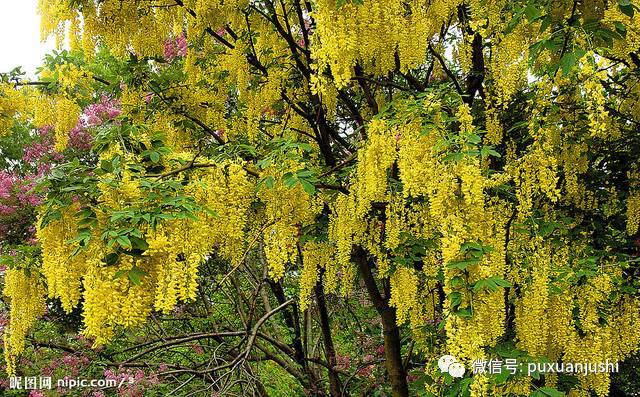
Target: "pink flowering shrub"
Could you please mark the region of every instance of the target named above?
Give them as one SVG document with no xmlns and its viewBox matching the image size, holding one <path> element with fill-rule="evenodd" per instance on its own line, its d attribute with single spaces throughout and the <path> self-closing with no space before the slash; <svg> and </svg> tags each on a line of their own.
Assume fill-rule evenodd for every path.
<svg viewBox="0 0 640 397">
<path fill-rule="evenodd" d="M 121 102 L 119 99 L 112 99 L 105 95 L 102 95 L 99 102 L 91 104 L 84 108 L 81 118 L 83 122 L 83 127 L 92 127 L 104 124 L 105 122 L 113 120 L 122 113 Z"/>
<path fill-rule="evenodd" d="M 87 151 L 92 148 L 93 138 L 88 129 L 102 125 L 109 121 L 112 121 L 122 113 L 121 101 L 118 99 L 113 99 L 105 95 L 102 95 L 99 102 L 91 104 L 85 107 L 77 124 L 69 133 L 69 140 L 68 147 L 81 151 Z"/>
<path fill-rule="evenodd" d="M 125 369 L 121 367 L 116 371 L 108 369 L 104 371 L 104 378 L 107 380 L 115 380 L 118 385 L 122 385 L 122 387 L 118 389 L 118 396 L 123 397 L 142 397 L 146 389 L 159 384 L 159 378 L 154 374 L 147 375 L 142 369 Z"/>
</svg>

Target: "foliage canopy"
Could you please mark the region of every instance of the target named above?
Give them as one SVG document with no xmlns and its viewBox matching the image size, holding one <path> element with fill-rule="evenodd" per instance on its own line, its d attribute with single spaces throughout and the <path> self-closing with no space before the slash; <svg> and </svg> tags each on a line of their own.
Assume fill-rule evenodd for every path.
<svg viewBox="0 0 640 397">
<path fill-rule="evenodd" d="M 606 396 L 611 392 L 609 373 L 582 376 L 471 374 L 456 380 L 439 372 L 433 362 L 449 353 L 468 366 L 477 358 L 517 358 L 521 361 L 584 362 L 621 361 L 633 355 L 640 343 L 639 251 L 640 247 L 640 117 L 640 10 L 632 1 L 378 0 L 154 0 L 41 0 L 43 36 L 54 35 L 71 49 L 46 57 L 37 81 L 24 81 L 18 70 L 3 75 L 0 84 L 0 211 L 5 293 L 11 308 L 4 347 L 8 373 L 15 373 L 30 329 L 43 321 L 53 328 L 68 320 L 98 349 L 105 344 L 113 367 L 115 339 L 176 313 L 176 308 L 193 307 L 192 320 L 167 328 L 175 345 L 203 338 L 226 350 L 226 361 L 193 362 L 158 371 L 179 385 L 191 375 L 205 391 L 277 395 L 264 384 L 282 370 L 307 394 L 339 396 L 367 392 L 379 383 L 394 396 L 409 396 L 408 370 L 419 369 L 411 394 L 478 396 L 535 395 Z M 340 361 L 342 349 L 351 349 L 357 326 L 339 324 L 352 315 L 374 318 L 382 328 L 379 378 L 367 387 L 373 355 L 351 376 Z M 228 376 L 245 379 L 239 384 L 214 381 Z M 355 301 L 361 305 L 357 313 L 346 312 Z M 224 338 L 234 338 L 239 344 L 229 347 Z M 319 349 L 307 345 L 317 335 Z"/>
</svg>

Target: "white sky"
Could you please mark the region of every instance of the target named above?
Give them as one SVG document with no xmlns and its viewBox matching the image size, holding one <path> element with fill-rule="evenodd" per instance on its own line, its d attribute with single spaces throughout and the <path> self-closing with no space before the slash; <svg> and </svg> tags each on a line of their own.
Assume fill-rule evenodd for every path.
<svg viewBox="0 0 640 397">
<path fill-rule="evenodd" d="M 38 0 L 0 0 L 0 72 L 7 72 L 17 66 L 22 66 L 30 78 L 35 75 L 35 69 L 39 66 L 44 55 L 55 49 L 55 40 L 51 39 L 46 43 L 40 43 L 40 18 L 37 12 L 37 6 Z"/>
</svg>

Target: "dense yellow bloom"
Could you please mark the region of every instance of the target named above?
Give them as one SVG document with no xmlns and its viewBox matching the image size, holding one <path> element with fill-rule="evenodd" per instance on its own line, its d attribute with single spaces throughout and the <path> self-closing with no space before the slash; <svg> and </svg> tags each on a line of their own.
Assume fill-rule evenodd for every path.
<svg viewBox="0 0 640 397">
<path fill-rule="evenodd" d="M 330 68 L 333 76 L 333 80 L 338 89 L 343 88 L 354 75 L 354 68 L 358 62 L 372 69 L 376 76 L 382 76 L 396 66 L 394 55 L 397 51 L 400 69 L 405 71 L 416 66 L 425 59 L 428 42 L 456 8 L 459 2 L 439 0 L 426 5 L 418 1 L 411 1 L 406 4 L 379 0 L 366 1 L 363 5 L 346 4 L 337 10 L 334 0 L 323 0 L 316 3 L 317 8 L 313 15 L 317 25 L 317 30 L 312 37 L 314 41 L 312 48 L 312 55 L 316 62 L 313 66 L 320 72 L 314 78 L 321 90 L 323 83 L 320 77 L 326 68 Z M 407 13 L 405 7 L 410 7 L 413 12 Z"/>
<path fill-rule="evenodd" d="M 26 110 L 25 108 L 27 103 L 26 93 L 22 90 L 17 90 L 8 83 L 0 83 L 0 137 L 9 133 L 14 121 L 13 118 Z"/>
<path fill-rule="evenodd" d="M 295 262 L 298 255 L 298 238 L 302 227 L 313 222 L 316 216 L 322 209 L 319 202 L 305 191 L 301 184 L 297 183 L 291 187 L 284 185 L 283 176 L 288 172 L 295 172 L 305 166 L 296 162 L 289 162 L 279 169 L 272 167 L 267 169 L 265 174 L 274 178 L 274 184 L 272 188 L 263 188 L 259 190 L 258 197 L 266 206 L 265 210 L 267 224 L 264 230 L 264 250 L 272 277 L 277 280 L 283 276 L 287 264 Z"/>
<path fill-rule="evenodd" d="M 321 269 L 326 269 L 332 260 L 330 255 L 331 251 L 331 247 L 326 243 L 310 242 L 304 245 L 302 258 L 303 266 L 300 276 L 300 310 L 303 311 L 308 307 L 310 298 L 316 285 L 319 281 Z"/>
<path fill-rule="evenodd" d="M 120 96 L 124 116 L 136 126 L 134 136 L 116 140 L 98 157 L 99 162 L 119 160 L 120 171 L 91 174 L 98 179 L 96 196 L 60 210 L 60 217 L 37 228 L 43 263 L 32 275 L 11 268 L 6 276 L 12 316 L 5 348 L 10 371 L 24 344 L 24 335 L 42 311 L 44 298 L 58 299 L 68 313 L 83 299 L 84 332 L 101 344 L 109 341 L 120 327 L 139 327 L 154 310 L 169 313 L 180 302 L 196 299 L 200 266 L 215 257 L 237 267 L 257 258 L 274 280 L 291 277 L 299 284 L 300 308 L 306 310 L 321 277 L 327 292 L 347 295 L 356 284 L 355 247 L 362 250 L 400 325 L 407 324 L 417 351 L 431 359 L 445 350 L 465 363 L 483 357 L 510 333 L 514 315 L 517 347 L 532 356 L 561 361 L 624 360 L 640 343 L 639 299 L 621 294 L 622 272 L 612 263 L 615 247 L 594 248 L 589 216 L 594 210 L 625 220 L 628 236 L 636 236 L 640 223 L 640 172 L 633 165 L 628 173 L 629 192 L 613 183 L 597 186 L 598 180 L 618 172 L 618 165 L 600 157 L 599 149 L 624 137 L 640 112 L 638 82 L 632 72 L 616 75 L 634 62 L 640 42 L 640 15 L 626 16 L 615 1 L 605 6 L 579 2 L 578 16 L 565 3 L 519 5 L 505 0 L 361 1 L 315 0 L 298 16 L 293 3 L 282 1 L 282 10 L 247 0 L 84 1 L 40 0 L 43 38 L 53 34 L 90 58 L 104 45 L 120 60 L 136 58 L 144 67 L 108 88 Z M 55 90 L 0 83 L 0 136 L 8 133 L 17 120 L 36 127 L 54 126 L 56 151 L 64 149 L 96 82 L 84 68 L 64 63 L 42 73 L 41 77 L 58 76 Z M 148 218 L 160 209 L 162 217 L 137 223 L 135 234 L 149 246 L 141 256 L 123 252 L 127 240 L 114 243 L 109 234 L 131 226 L 111 217 L 117 211 L 143 212 Z M 500 386 L 484 376 L 472 376 L 471 396 L 529 395 L 531 379 L 513 379 Z M 613 40 L 605 54 L 590 52 L 566 65 L 585 48 L 606 48 L 584 31 L 592 16 L 600 28 L 625 32 L 625 38 Z M 191 199 L 192 214 L 174 212 L 147 190 L 166 181 L 174 185 L 169 196 Z M 585 376 L 569 395 L 608 394 L 609 377 L 602 374 Z M 77 212 L 88 206 L 97 216 L 85 246 L 79 249 Z M 151 148 L 151 131 L 164 133 L 166 149 L 152 167 L 141 152 Z M 178 57 L 165 54 L 166 47 L 178 38 L 184 40 Z M 304 144 L 308 149 L 271 150 L 277 142 Z M 566 39 L 561 51 L 554 51 L 552 40 L 560 31 Z M 618 100 L 615 93 L 621 80 L 629 94 Z M 481 77 L 473 98 L 463 94 Z M 300 170 L 311 176 L 308 181 L 295 180 Z M 558 377 L 545 378 L 546 386 L 558 385 Z M 443 332 L 433 330 L 437 318 L 444 323 Z"/>
<path fill-rule="evenodd" d="M 153 290 L 146 285 L 150 280 L 146 277 L 142 279 L 142 284 L 133 285 L 125 274 L 136 266 L 147 270 L 151 270 L 142 263 L 126 256 L 121 256 L 120 262 L 115 266 L 107 267 L 99 264 L 90 267 L 83 280 L 84 292 L 83 316 L 85 328 L 84 334 L 90 337 L 95 337 L 94 345 L 102 345 L 111 339 L 117 326 L 132 327 L 142 325 L 152 310 Z"/>
<path fill-rule="evenodd" d="M 419 298 L 418 292 L 419 284 L 419 279 L 414 269 L 410 269 L 405 267 L 399 267 L 390 278 L 391 292 L 390 305 L 396 307 L 396 317 L 398 324 L 403 324 L 408 320 L 413 310 L 417 310 L 419 306 L 418 298 Z"/>
<path fill-rule="evenodd" d="M 7 269 L 4 276 L 5 282 L 3 293 L 8 299 L 10 304 L 9 323 L 4 332 L 4 353 L 7 366 L 7 373 L 15 376 L 15 359 L 24 349 L 26 335 L 37 319 L 44 314 L 45 308 L 46 287 L 40 278 L 24 269 L 17 268 L 15 269 Z"/>
<path fill-rule="evenodd" d="M 55 149 L 62 152 L 67 146 L 69 138 L 68 133 L 77 125 L 81 112 L 81 108 L 74 101 L 63 95 L 59 95 L 56 97 L 50 97 L 43 94 L 31 96 L 28 104 L 33 108 L 34 117 L 32 121 L 36 127 L 55 126 Z"/>
<path fill-rule="evenodd" d="M 630 187 L 631 191 L 627 200 L 627 231 L 629 235 L 634 235 L 638 230 L 640 223 L 640 173 L 637 166 L 629 173 Z"/>
<path fill-rule="evenodd" d="M 87 269 L 88 263 L 94 255 L 100 255 L 100 248 L 96 245 L 98 236 L 94 235 L 87 249 L 74 254 L 77 244 L 71 244 L 67 241 L 73 239 L 77 234 L 77 218 L 73 217 L 78 207 L 63 209 L 61 218 L 51 222 L 44 227 L 38 222 L 37 235 L 42 247 L 43 253 L 42 273 L 46 280 L 49 298 L 59 298 L 64 310 L 69 314 L 80 301 L 81 280 Z"/>
<path fill-rule="evenodd" d="M 527 289 L 523 292 L 523 296 L 518 302 L 516 309 L 516 330 L 518 338 L 518 346 L 529 353 L 532 357 L 540 357 L 545 355 L 547 346 L 547 337 L 549 329 L 549 325 L 547 317 L 549 312 L 548 305 L 549 301 L 548 280 L 548 255 L 545 251 L 536 253 L 528 259 L 531 261 L 531 281 Z"/>
<path fill-rule="evenodd" d="M 612 138 L 616 138 L 619 134 L 612 119 L 609 117 L 609 113 L 605 108 L 606 95 L 605 90 L 601 82 L 607 78 L 606 64 L 602 61 L 598 62 L 595 69 L 590 59 L 594 54 L 590 54 L 586 59 L 581 66 L 580 72 L 581 76 L 584 80 L 582 87 L 586 100 L 588 122 L 591 136 L 605 139 Z"/>
<path fill-rule="evenodd" d="M 368 209 L 370 203 L 376 201 L 384 201 L 386 196 L 388 171 L 396 159 L 397 154 L 395 137 L 398 131 L 388 129 L 384 120 L 373 120 L 370 124 L 368 130 L 368 140 L 366 146 L 360 151 L 357 172 L 358 176 L 356 188 L 356 193 L 359 199 L 358 210 L 359 214 L 364 214 Z"/>
</svg>

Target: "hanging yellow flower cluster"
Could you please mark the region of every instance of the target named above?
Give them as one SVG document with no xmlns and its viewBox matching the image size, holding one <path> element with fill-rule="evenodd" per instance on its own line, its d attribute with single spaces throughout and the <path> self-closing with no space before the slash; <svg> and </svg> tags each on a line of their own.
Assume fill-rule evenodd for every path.
<svg viewBox="0 0 640 397">
<path fill-rule="evenodd" d="M 313 294 L 313 291 L 320 278 L 320 273 L 323 269 L 327 269 L 330 265 L 332 261 L 331 254 L 331 248 L 326 242 L 309 242 L 304 245 L 302 255 L 303 267 L 300 276 L 300 310 L 303 311 L 308 307 L 310 298 Z M 335 285 L 335 273 L 330 272 L 329 279 L 325 279 L 325 283 L 331 285 Z"/>
<path fill-rule="evenodd" d="M 481 347 L 495 342 L 503 331 L 503 316 L 495 314 L 504 311 L 504 301 L 500 291 L 482 291 L 472 298 L 468 289 L 476 282 L 492 277 L 505 278 L 503 239 L 507 213 L 503 204 L 486 201 L 484 191 L 485 179 L 478 158 L 469 157 L 456 161 L 446 161 L 441 143 L 445 130 L 437 100 L 426 98 L 425 109 L 433 121 L 427 133 L 421 133 L 420 120 L 415 116 L 406 123 L 388 127 L 385 120 L 373 120 L 368 129 L 368 142 L 359 152 L 359 164 L 351 195 L 336 200 L 330 225 L 330 238 L 336 243 L 338 259 L 346 268 L 353 244 L 363 244 L 378 259 L 378 277 L 390 276 L 392 290 L 391 304 L 396 307 L 399 324 L 409 320 L 417 338 L 427 316 L 436 311 L 433 290 L 434 283 L 422 282 L 418 272 L 403 265 L 391 266 L 390 257 L 381 247 L 393 250 L 400 246 L 402 236 L 407 234 L 438 241 L 439 252 L 425 255 L 423 273 L 432 278 L 442 269 L 445 275 L 445 293 L 460 297 L 460 302 L 446 302 L 448 349 L 459 358 L 466 359 L 481 357 L 483 351 Z M 465 243 L 481 241 L 495 250 L 486 252 L 479 264 L 462 270 L 450 265 L 462 260 Z M 454 140 L 459 145 L 470 144 L 468 136 L 474 133 L 473 119 L 467 106 L 459 106 L 457 117 L 461 126 L 459 134 Z M 390 190 L 388 181 L 396 161 L 403 188 L 401 192 Z M 386 222 L 382 224 L 370 212 L 374 203 L 384 203 L 386 207 Z M 453 313 L 467 307 L 472 316 L 466 317 Z M 416 200 L 427 200 L 428 205 Z M 385 236 L 381 241 L 377 236 Z"/>
<path fill-rule="evenodd" d="M 260 189 L 257 196 L 265 205 L 264 211 L 266 226 L 263 233 L 264 239 L 264 250 L 269 268 L 271 277 L 278 281 L 284 275 L 286 264 L 295 263 L 298 256 L 298 238 L 303 227 L 313 222 L 322 209 L 320 202 L 305 191 L 301 183 L 296 183 L 290 187 L 285 184 L 285 175 L 293 177 L 293 173 L 304 168 L 305 164 L 291 160 L 279 165 L 265 168 L 264 175 L 274 181 L 272 187 Z"/>
<path fill-rule="evenodd" d="M 586 57 L 580 68 L 580 74 L 584 82 L 582 87 L 584 91 L 585 99 L 587 110 L 588 123 L 591 137 L 595 137 L 603 139 L 614 139 L 619 136 L 619 132 L 616 127 L 614 121 L 610 118 L 607 110 L 605 109 L 606 93 L 601 81 L 607 80 L 607 66 L 605 61 L 601 60 L 596 63 L 593 59 L 593 53 L 589 53 Z"/>
<path fill-rule="evenodd" d="M 616 57 L 631 60 L 631 55 L 640 45 L 640 15 L 636 12 L 631 15 L 622 12 L 617 3 L 609 3 L 604 12 L 603 20 L 614 32 L 620 25 L 624 27 L 625 36 L 625 40 L 614 40 L 612 52 Z"/>
<path fill-rule="evenodd" d="M 61 153 L 67 146 L 69 138 L 69 132 L 77 125 L 80 115 L 81 109 L 74 100 L 70 99 L 67 95 L 61 94 L 53 97 L 40 93 L 30 97 L 29 103 L 34 115 L 32 122 L 36 127 L 41 128 L 47 126 L 55 126 L 55 149 Z"/>
<path fill-rule="evenodd" d="M 542 357 L 559 362 L 585 363 L 612 362 L 623 359 L 633 352 L 640 340 L 636 325 L 640 319 L 640 309 L 636 298 L 620 297 L 611 302 L 611 293 L 615 288 L 615 282 L 621 278 L 621 270 L 607 262 L 597 270 L 582 270 L 586 262 L 574 258 L 583 253 L 587 243 L 573 240 L 570 245 L 568 240 L 559 248 L 540 236 L 526 238 L 524 234 L 518 232 L 510 243 L 510 251 L 514 252 L 510 278 L 520 286 L 515 298 L 515 327 L 518 347 L 524 350 L 535 359 Z M 574 392 L 594 391 L 600 396 L 607 396 L 609 387 L 609 373 L 590 373 L 585 376 Z M 556 378 L 550 376 L 546 381 L 546 386 L 555 386 Z M 606 314 L 608 305 L 617 306 L 615 313 Z M 588 280 L 583 284 L 574 282 L 578 279 Z"/>
<path fill-rule="evenodd" d="M 382 76 L 396 68 L 396 55 L 399 67 L 403 72 L 424 62 L 429 41 L 437 33 L 460 2 L 439 0 L 427 4 L 417 1 L 402 3 L 379 0 L 366 1 L 363 5 L 345 4 L 337 10 L 335 0 L 321 0 L 316 3 L 316 9 L 313 14 L 317 27 L 313 35 L 312 55 L 315 60 L 314 67 L 319 72 L 312 76 L 315 88 L 319 91 L 328 94 L 323 88 L 325 84 L 323 73 L 326 69 L 330 70 L 336 87 L 340 89 L 347 85 L 355 75 L 354 69 L 358 64 L 373 72 L 377 76 Z"/>
<path fill-rule="evenodd" d="M 634 165 L 633 169 L 627 174 L 630 182 L 630 190 L 629 197 L 627 200 L 627 232 L 630 236 L 636 234 L 640 225 L 640 171 L 638 166 Z"/>
<path fill-rule="evenodd" d="M 88 237 L 89 244 L 76 252 L 77 244 L 78 224 L 74 215 L 78 210 L 77 205 L 61 210 L 62 217 L 38 228 L 38 237 L 44 250 L 42 272 L 46 279 L 49 297 L 60 299 L 65 310 L 69 313 L 79 302 L 82 288 L 85 334 L 95 338 L 95 345 L 103 344 L 111 338 L 116 327 L 132 327 L 142 325 L 153 309 L 168 313 L 180 301 L 193 300 L 196 296 L 198 267 L 216 247 L 221 256 L 230 259 L 238 258 L 244 246 L 244 233 L 254 189 L 241 164 L 230 162 L 195 171 L 199 175 L 184 189 L 204 209 L 193 216 L 172 217 L 170 213 L 154 227 L 143 224 L 134 235 L 120 237 L 114 224 L 113 211 L 128 212 L 152 203 L 146 203 L 139 177 L 134 176 L 128 168 L 123 169 L 117 182 L 107 177 L 97 185 L 101 191 L 100 206 L 95 208 L 96 223 Z M 113 251 L 114 245 L 105 240 L 105 236 L 112 236 L 121 247 L 130 249 L 131 239 L 144 239 L 148 247 L 142 256 L 135 257 Z M 124 153 L 119 143 L 101 155 L 105 160 L 118 155 L 130 161 L 134 160 L 131 154 Z"/>
<path fill-rule="evenodd" d="M 79 209 L 77 204 L 60 211 L 61 215 L 59 219 L 51 221 L 47 226 L 43 227 L 41 222 L 37 222 L 37 235 L 42 247 L 42 273 L 46 281 L 49 298 L 58 298 L 64 310 L 69 314 L 80 301 L 81 293 L 81 280 L 87 269 L 91 258 L 101 254 L 95 239 L 91 239 L 88 247 L 74 255 L 75 245 L 67 241 L 78 232 L 78 223 L 75 215 Z"/>
<path fill-rule="evenodd" d="M 14 117 L 19 116 L 24 113 L 26 109 L 28 90 L 18 90 L 9 83 L 4 83 L 0 82 L 0 137 L 9 134 L 14 122 Z"/>
<path fill-rule="evenodd" d="M 36 274 L 21 268 L 12 268 L 6 270 L 4 275 L 5 283 L 3 293 L 8 299 L 10 304 L 9 323 L 4 332 L 4 353 L 7 366 L 7 374 L 15 375 L 15 359 L 24 349 L 26 334 L 36 321 L 40 317 L 45 313 L 45 308 L 46 288 L 43 282 Z"/>
<path fill-rule="evenodd" d="M 101 42 L 106 44 L 119 54 L 124 55 L 131 51 L 140 56 L 155 56 L 162 55 L 164 40 L 169 37 L 172 28 L 177 21 L 182 21 L 185 15 L 179 10 L 169 10 L 174 3 L 164 0 L 139 8 L 139 4 L 134 1 L 107 0 L 99 3 L 89 2 L 83 4 L 81 15 L 65 0 L 39 1 L 39 8 L 43 22 L 41 26 L 43 38 L 55 33 L 58 38 L 58 47 L 63 47 L 65 34 L 68 29 L 66 23 L 70 22 L 71 43 L 74 48 L 82 47 L 88 57 L 93 56 L 99 36 Z M 83 26 L 84 31 L 80 39 L 79 26 Z M 112 29 L 116 25 L 120 29 Z"/>
<path fill-rule="evenodd" d="M 540 357 L 545 355 L 547 348 L 547 340 L 549 329 L 549 323 L 546 319 L 549 314 L 548 306 L 549 302 L 549 254 L 549 249 L 534 249 L 531 255 L 526 256 L 527 266 L 531 268 L 531 279 L 521 298 L 517 300 L 516 313 L 516 332 L 518 336 L 520 347 L 534 357 Z M 534 247 L 543 243 L 542 238 L 531 241 Z"/>
<path fill-rule="evenodd" d="M 610 173 L 609 164 L 594 170 L 593 147 L 624 137 L 616 112 L 637 110 L 638 84 L 629 84 L 630 97 L 613 110 L 610 73 L 623 66 L 576 49 L 590 44 L 573 25 L 589 13 L 603 13 L 602 25 L 627 36 L 612 43 L 609 54 L 630 65 L 640 43 L 640 14 L 626 15 L 615 2 L 605 7 L 580 4 L 580 17 L 562 4 L 540 9 L 502 0 L 313 1 L 289 22 L 296 5 L 282 2 L 282 12 L 247 0 L 159 0 L 152 3 L 132 0 L 85 1 L 78 9 L 65 0 L 40 1 L 43 35 L 69 36 L 74 48 L 84 47 L 86 57 L 95 54 L 96 44 L 105 44 L 119 57 L 144 59 L 152 74 L 177 81 L 151 94 L 144 85 L 120 86 L 123 114 L 132 121 L 165 132 L 173 154 L 151 162 L 160 169 L 191 163 L 176 174 L 144 175 L 148 159 L 120 142 L 101 153 L 98 161 L 121 165 L 120 170 L 98 176 L 96 199 L 60 209 L 58 218 L 38 225 L 37 234 L 43 249 L 42 279 L 11 268 L 7 273 L 5 294 L 12 300 L 12 318 L 6 348 L 9 363 L 21 351 L 26 330 L 42 312 L 45 296 L 60 300 L 68 313 L 83 300 L 85 333 L 101 344 L 112 338 L 117 327 L 137 327 L 155 310 L 167 313 L 179 302 L 196 298 L 198 267 L 214 254 L 236 265 L 248 258 L 250 249 L 263 250 L 271 278 L 279 281 L 286 274 L 299 275 L 301 308 L 305 310 L 321 277 L 328 293 L 349 294 L 355 280 L 354 247 L 362 248 L 378 279 L 390 285 L 389 304 L 395 309 L 397 325 L 409 324 L 418 350 L 431 355 L 447 351 L 466 363 L 485 356 L 504 336 L 505 328 L 514 326 L 517 346 L 530 356 L 577 362 L 625 359 L 640 343 L 639 299 L 617 293 L 624 275 L 607 257 L 594 260 L 589 232 L 580 229 L 590 210 L 596 210 L 608 194 L 606 215 L 623 217 L 626 203 L 627 234 L 636 236 L 640 222 L 640 172 L 634 166 L 628 174 L 629 194 L 610 185 L 592 188 L 589 171 Z M 56 150 L 64 150 L 81 111 L 72 93 L 86 89 L 90 76 L 73 65 L 56 66 L 60 91 L 52 96 L 39 91 L 27 98 L 8 84 L 0 83 L 0 136 L 11 128 L 12 118 L 31 108 L 35 127 L 55 126 Z M 478 374 L 470 385 L 471 396 L 530 393 L 530 380 L 512 379 L 501 386 Z M 609 382 L 607 374 L 588 374 L 571 393 L 607 395 Z M 290 140 L 312 148 L 263 161 L 262 154 L 279 140 Z M 358 160 L 351 173 L 321 173 L 338 159 L 320 159 L 325 154 L 354 156 L 336 169 Z M 548 33 L 567 22 L 561 60 L 556 60 Z M 543 48 L 534 60 L 557 72 L 542 76 L 529 68 L 535 42 Z M 222 160 L 236 145 L 249 147 L 251 161 Z M 79 240 L 80 217 L 90 209 L 96 215 L 90 231 Z M 336 134 L 322 153 L 313 140 L 335 126 Z M 436 342 L 427 341 L 426 323 L 435 327 L 436 319 L 445 322 Z M 164 52 L 178 36 L 184 40 L 177 62 Z M 318 192 L 326 177 L 341 184 L 336 193 Z M 167 176 L 174 185 L 168 196 L 152 195 L 167 187 L 159 182 Z M 476 97 L 464 96 L 474 79 L 481 78 Z M 145 215 L 133 229 L 119 217 Z M 165 103 L 163 95 L 172 100 L 165 113 L 147 104 Z M 183 117 L 201 128 L 183 132 Z M 302 237 L 311 226 L 321 229 L 320 236 Z M 531 98 L 516 105 L 522 114 L 509 109 L 517 97 Z M 445 72 L 457 87 L 437 81 Z M 138 142 L 150 148 L 150 138 L 143 133 Z M 196 162 L 213 154 L 219 155 L 213 163 Z M 179 212 L 182 198 L 193 211 Z M 558 377 L 548 376 L 546 386 L 556 385 Z M 301 261 L 300 273 L 286 271 Z M 404 93 L 418 87 L 415 98 Z M 246 242 L 252 233 L 258 245 Z M 136 244 L 141 252 L 129 256 Z M 252 172 L 255 160 L 262 169 Z"/>
</svg>

